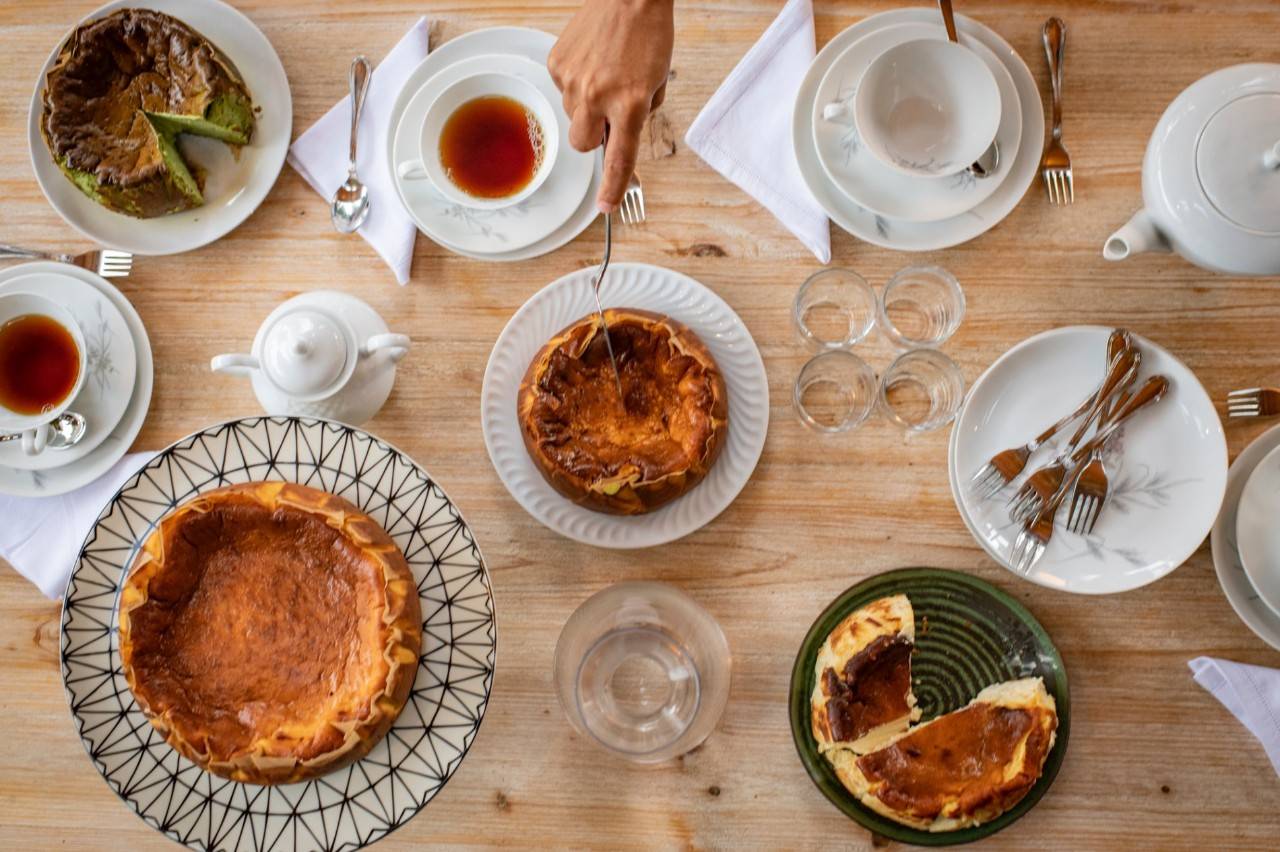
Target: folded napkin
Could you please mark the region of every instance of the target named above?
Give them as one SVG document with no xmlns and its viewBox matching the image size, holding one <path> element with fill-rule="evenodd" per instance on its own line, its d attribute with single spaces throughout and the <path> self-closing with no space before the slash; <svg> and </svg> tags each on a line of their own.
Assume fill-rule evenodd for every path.
<svg viewBox="0 0 1280 852">
<path fill-rule="evenodd" d="M 826 265 L 830 260 L 830 228 L 826 214 L 808 190 L 799 171 L 792 142 L 791 119 L 797 91 L 815 56 L 815 35 L 812 0 L 790 0 L 757 43 L 747 53 L 700 112 L 685 136 L 686 144 L 707 163 L 762 204 Z"/>
<path fill-rule="evenodd" d="M 1280 775 L 1280 670 L 1261 667 L 1206 657 L 1197 657 L 1188 663 L 1196 682 L 1212 694 L 1242 723 L 1253 733 L 1262 744 L 1275 771 Z"/>
<path fill-rule="evenodd" d="M 417 228 L 401 203 L 395 188 L 392 166 L 385 155 L 393 105 L 409 75 L 427 55 L 429 46 L 429 23 L 424 17 L 419 19 L 376 68 L 371 77 L 362 112 L 357 164 L 359 176 L 368 188 L 371 205 L 370 212 L 359 232 L 391 268 L 399 284 L 408 283 Z M 289 149 L 288 161 L 327 202 L 347 177 L 350 133 L 351 99 L 348 95 L 298 138 Z"/>
<path fill-rule="evenodd" d="M 79 489 L 60 496 L 28 498 L 0 496 L 0 516 L 5 520 L 0 526 L 0 555 L 21 574 L 32 582 L 49 598 L 60 599 L 74 567 L 84 540 L 99 514 L 116 491 L 155 454 L 148 451 L 126 455 L 106 473 L 93 482 Z"/>
</svg>

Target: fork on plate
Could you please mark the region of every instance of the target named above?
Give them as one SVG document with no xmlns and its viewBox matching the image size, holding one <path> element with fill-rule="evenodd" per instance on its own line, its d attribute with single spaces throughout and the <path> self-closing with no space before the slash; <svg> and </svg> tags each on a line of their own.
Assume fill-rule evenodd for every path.
<svg viewBox="0 0 1280 852">
<path fill-rule="evenodd" d="M 94 250 L 74 255 L 47 252 L 4 244 L 0 244 L 0 260 L 11 259 L 37 259 L 50 260 L 75 265 L 95 273 L 105 278 L 126 277 L 130 274 L 134 255 L 126 252 L 109 249 Z"/>
<path fill-rule="evenodd" d="M 1091 534 L 1097 522 L 1108 495 L 1109 485 L 1103 455 L 1106 446 L 1105 442 L 1092 450 L 1084 467 L 1076 481 L 1068 514 L 1067 528 L 1072 532 L 1081 535 Z M 1131 396 L 1126 392 L 1119 396 L 1099 423 L 1108 424 Z"/>
<path fill-rule="evenodd" d="M 1066 24 L 1058 17 L 1050 17 L 1043 27 L 1043 39 L 1049 66 L 1052 99 L 1051 138 L 1042 155 L 1040 170 L 1051 205 L 1061 205 L 1074 203 L 1073 173 L 1070 157 L 1062 141 L 1062 85 L 1066 31 Z"/>
<path fill-rule="evenodd" d="M 1250 417 L 1267 417 L 1280 415 L 1280 388 L 1256 387 L 1231 391 L 1227 397 L 1228 415 L 1233 418 Z"/>
<path fill-rule="evenodd" d="M 646 218 L 643 189 L 639 177 L 633 172 L 630 178 L 619 209 L 620 217 L 625 225 L 638 225 L 643 223 Z"/>
</svg>

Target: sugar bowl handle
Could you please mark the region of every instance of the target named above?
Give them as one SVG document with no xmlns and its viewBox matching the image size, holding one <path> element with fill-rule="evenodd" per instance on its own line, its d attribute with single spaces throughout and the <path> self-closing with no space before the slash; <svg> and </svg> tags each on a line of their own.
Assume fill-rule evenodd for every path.
<svg viewBox="0 0 1280 852">
<path fill-rule="evenodd" d="M 257 358 L 251 355 L 241 354 L 220 354 L 211 359 L 211 370 L 215 372 L 238 376 L 248 376 L 253 372 L 261 368 Z"/>
<path fill-rule="evenodd" d="M 402 359 L 407 353 L 411 344 L 410 338 L 406 335 L 393 333 L 382 333 L 370 337 L 361 348 L 361 356 L 367 356 L 378 350 L 386 350 L 391 362 L 395 363 Z"/>
</svg>

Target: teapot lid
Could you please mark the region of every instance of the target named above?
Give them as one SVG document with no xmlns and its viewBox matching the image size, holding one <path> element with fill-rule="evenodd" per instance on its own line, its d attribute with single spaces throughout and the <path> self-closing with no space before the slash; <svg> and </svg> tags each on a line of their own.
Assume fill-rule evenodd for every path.
<svg viewBox="0 0 1280 852">
<path fill-rule="evenodd" d="M 334 318 L 319 310 L 299 307 L 279 317 L 265 332 L 260 360 L 266 376 L 285 393 L 297 396 L 311 396 L 321 393 L 340 380 L 352 355 L 349 337 Z"/>
<path fill-rule="evenodd" d="M 1270 235 L 1280 234 L 1280 91 L 1250 94 L 1231 101 L 1210 116 L 1201 132 L 1196 149 L 1196 170 L 1201 187 L 1212 205 L 1221 215 L 1242 229 Z"/>
</svg>

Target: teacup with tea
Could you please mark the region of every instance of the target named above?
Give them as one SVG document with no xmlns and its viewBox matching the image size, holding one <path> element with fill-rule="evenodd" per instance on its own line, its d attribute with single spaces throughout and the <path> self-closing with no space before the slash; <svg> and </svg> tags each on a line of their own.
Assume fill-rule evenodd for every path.
<svg viewBox="0 0 1280 852">
<path fill-rule="evenodd" d="M 497 72 L 483 72 L 466 77 L 445 88 L 427 109 L 420 137 L 420 159 L 400 163 L 396 171 L 403 180 L 428 179 L 443 197 L 461 206 L 482 209 L 495 209 L 513 205 L 531 196 L 545 180 L 554 166 L 560 135 L 557 116 L 546 96 L 532 83 L 518 76 Z"/>
<path fill-rule="evenodd" d="M 82 332 L 71 314 L 57 302 L 34 293 L 0 293 L 0 433 L 21 434 L 22 451 L 28 455 L 40 454 L 47 446 L 52 422 L 65 412 L 84 385 L 86 370 L 86 350 Z"/>
</svg>

